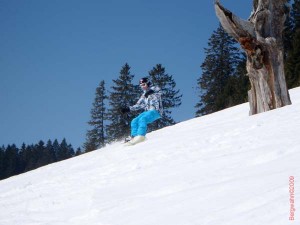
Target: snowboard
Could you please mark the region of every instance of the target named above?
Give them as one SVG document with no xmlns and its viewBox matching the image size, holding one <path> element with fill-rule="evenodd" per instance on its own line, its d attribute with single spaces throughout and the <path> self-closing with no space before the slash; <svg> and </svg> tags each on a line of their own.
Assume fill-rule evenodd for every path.
<svg viewBox="0 0 300 225">
<path fill-rule="evenodd" d="M 140 143 L 144 142 L 146 139 L 146 138 L 142 136 L 138 136 L 136 137 L 131 140 L 126 142 L 126 139 L 124 145 L 127 146 L 133 146 Z"/>
</svg>

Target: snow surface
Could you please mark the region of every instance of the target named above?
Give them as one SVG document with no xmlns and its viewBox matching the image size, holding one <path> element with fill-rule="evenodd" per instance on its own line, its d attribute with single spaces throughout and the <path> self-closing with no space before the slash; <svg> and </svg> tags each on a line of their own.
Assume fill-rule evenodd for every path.
<svg viewBox="0 0 300 225">
<path fill-rule="evenodd" d="M 249 107 L 247 103 L 203 117 L 190 120 L 149 134 L 147 142 L 131 147 L 124 147 L 119 142 L 102 149 L 68 160 L 41 168 L 0 182 L 0 225 L 222 225 L 272 225 L 299 224 L 300 213 L 300 141 L 299 137 L 300 125 L 300 88 L 290 90 L 293 105 L 254 116 L 248 116 Z M 289 221 L 290 212 L 289 177 L 295 176 L 295 200 L 296 208 L 295 221 Z"/>
</svg>

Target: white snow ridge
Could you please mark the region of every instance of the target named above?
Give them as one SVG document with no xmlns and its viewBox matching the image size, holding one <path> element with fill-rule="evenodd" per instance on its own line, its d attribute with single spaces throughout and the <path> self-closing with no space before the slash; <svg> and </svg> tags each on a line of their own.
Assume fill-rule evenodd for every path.
<svg viewBox="0 0 300 225">
<path fill-rule="evenodd" d="M 121 143 L 116 143 L 99 150 L 68 160 L 41 168 L 0 182 L 0 225 L 277 225 L 300 224 L 300 137 L 300 88 L 290 90 L 293 105 L 253 116 L 248 116 L 249 107 L 247 103 L 206 116 L 194 119 L 148 134 L 147 141 L 132 147 L 123 147 Z"/>
</svg>

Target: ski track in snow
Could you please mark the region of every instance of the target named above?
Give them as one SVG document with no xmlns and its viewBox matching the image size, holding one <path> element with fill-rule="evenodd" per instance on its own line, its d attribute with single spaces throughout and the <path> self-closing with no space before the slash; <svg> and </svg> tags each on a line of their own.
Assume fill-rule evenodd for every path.
<svg viewBox="0 0 300 225">
<path fill-rule="evenodd" d="M 194 119 L 148 134 L 146 142 L 130 147 L 125 147 L 120 143 L 111 144 L 105 148 L 64 161 L 46 166 L 24 174 L 0 181 L 0 225 L 168 225 L 262 225 L 269 224 L 276 225 L 295 224 L 300 222 L 300 178 L 300 141 L 299 137 L 300 125 L 300 88 L 290 90 L 293 105 L 257 115 L 248 116 L 249 107 L 247 103 L 199 118 Z M 295 200 L 296 204 L 295 221 L 289 221 L 290 210 L 289 197 L 289 176 L 295 176 Z"/>
</svg>

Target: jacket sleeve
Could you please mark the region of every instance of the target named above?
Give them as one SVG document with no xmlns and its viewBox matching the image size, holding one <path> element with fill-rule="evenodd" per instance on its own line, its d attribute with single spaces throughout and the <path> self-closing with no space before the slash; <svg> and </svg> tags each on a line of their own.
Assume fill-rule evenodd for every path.
<svg viewBox="0 0 300 225">
<path fill-rule="evenodd" d="M 130 109 L 130 111 L 136 111 L 140 109 L 145 109 L 146 106 L 145 99 L 144 95 L 142 95 L 135 105 L 129 107 Z"/>
<path fill-rule="evenodd" d="M 147 97 L 149 98 L 146 98 L 144 95 L 145 93 L 142 95 L 135 105 L 129 107 L 130 109 L 130 111 L 136 111 L 141 109 L 144 110 L 158 110 L 161 114 L 163 109 L 162 106 L 162 102 L 161 98 L 162 92 L 160 88 L 155 86 L 150 88 L 155 92 Z"/>
</svg>

